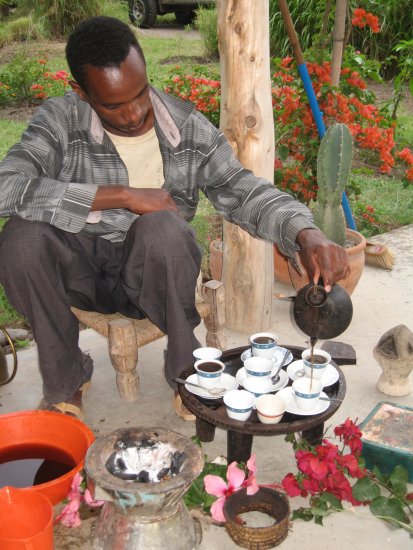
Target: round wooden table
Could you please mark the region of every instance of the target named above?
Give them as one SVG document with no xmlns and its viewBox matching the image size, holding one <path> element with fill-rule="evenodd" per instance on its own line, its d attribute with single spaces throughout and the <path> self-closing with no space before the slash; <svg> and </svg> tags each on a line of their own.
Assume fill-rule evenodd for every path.
<svg viewBox="0 0 413 550">
<path fill-rule="evenodd" d="M 332 401 L 324 412 L 315 415 L 307 416 L 296 415 L 286 412 L 279 424 L 264 424 L 259 421 L 255 409 L 248 420 L 244 422 L 231 419 L 227 416 L 223 399 L 211 400 L 198 397 L 187 390 L 183 384 L 178 387 L 183 403 L 196 417 L 196 434 L 203 443 L 213 441 L 216 427 L 227 430 L 227 458 L 229 465 L 232 461 L 245 462 L 250 458 L 253 440 L 253 436 L 270 436 L 301 432 L 303 437 L 313 444 L 321 442 L 324 430 L 324 422 L 332 416 L 339 408 L 346 392 L 346 385 L 345 378 L 341 370 L 337 365 L 333 358 L 333 363 L 339 374 L 339 379 L 333 384 L 323 389 L 326 394 L 342 401 Z M 224 351 L 221 359 L 226 365 L 225 372 L 234 376 L 243 365 L 240 356 L 249 346 L 245 346 Z M 286 345 L 285 347 L 291 351 L 295 360 L 300 359 L 304 348 Z M 186 378 L 195 372 L 192 366 L 182 373 L 181 377 Z M 291 385 L 291 379 L 287 385 Z"/>
</svg>

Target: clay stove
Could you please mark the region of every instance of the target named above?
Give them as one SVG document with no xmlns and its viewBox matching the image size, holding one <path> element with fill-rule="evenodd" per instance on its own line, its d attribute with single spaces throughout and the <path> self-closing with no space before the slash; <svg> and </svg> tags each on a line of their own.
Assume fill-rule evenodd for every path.
<svg viewBox="0 0 413 550">
<path fill-rule="evenodd" d="M 199 542 L 192 519 L 182 500 L 184 494 L 194 479 L 201 473 L 203 466 L 203 459 L 201 451 L 191 440 L 178 433 L 160 428 L 135 428 L 120 429 L 97 439 L 88 450 L 85 461 L 85 467 L 89 486 L 95 499 L 106 500 L 96 524 L 93 540 L 93 549 L 98 550 L 123 550 L 171 548 L 179 550 L 190 550 L 198 547 Z M 119 441 L 134 441 L 139 442 L 148 439 L 157 442 L 168 443 L 180 453 L 184 453 L 185 459 L 177 474 L 158 482 L 140 482 L 121 479 L 108 470 L 107 463 Z"/>
</svg>

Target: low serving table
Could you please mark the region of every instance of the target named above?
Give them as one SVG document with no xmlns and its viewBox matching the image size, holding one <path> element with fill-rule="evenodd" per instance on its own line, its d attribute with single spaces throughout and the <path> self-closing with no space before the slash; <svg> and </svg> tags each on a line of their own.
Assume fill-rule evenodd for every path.
<svg viewBox="0 0 413 550">
<path fill-rule="evenodd" d="M 297 432 L 302 432 L 302 436 L 312 444 L 320 443 L 324 430 L 324 422 L 332 416 L 339 408 L 346 392 L 346 384 L 344 376 L 333 357 L 333 363 L 339 374 L 338 380 L 333 384 L 323 389 L 326 394 L 339 400 L 330 402 L 328 407 L 325 411 L 315 415 L 307 416 L 301 416 L 285 412 L 280 423 L 276 424 L 264 424 L 259 421 L 255 408 L 247 421 L 243 422 L 231 419 L 227 416 L 225 406 L 222 399 L 212 400 L 201 398 L 188 391 L 184 385 L 180 385 L 179 389 L 182 400 L 185 405 L 196 417 L 196 433 L 202 442 L 208 442 L 213 441 L 216 427 L 227 430 L 227 456 L 228 464 L 234 461 L 245 462 L 250 458 L 253 440 L 253 436 L 268 436 L 279 435 Z M 225 372 L 234 376 L 243 365 L 240 356 L 249 346 L 245 346 L 224 351 L 221 359 L 226 365 Z M 288 348 L 292 352 L 294 360 L 301 359 L 301 354 L 304 348 L 286 345 L 282 347 Z M 192 366 L 182 373 L 181 377 L 186 378 L 195 372 Z"/>
</svg>

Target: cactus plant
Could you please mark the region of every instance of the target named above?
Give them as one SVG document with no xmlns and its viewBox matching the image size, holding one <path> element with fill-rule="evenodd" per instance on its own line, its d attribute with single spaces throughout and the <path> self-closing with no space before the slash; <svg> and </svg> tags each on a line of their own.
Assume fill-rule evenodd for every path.
<svg viewBox="0 0 413 550">
<path fill-rule="evenodd" d="M 350 173 L 353 149 L 353 141 L 348 127 L 341 123 L 336 123 L 329 127 L 321 141 L 317 157 L 317 178 L 318 188 L 317 201 L 313 212 L 315 224 L 320 228 L 329 239 L 342 246 L 345 244 L 345 231 L 346 227 L 344 215 L 341 206 L 341 199 Z"/>
</svg>

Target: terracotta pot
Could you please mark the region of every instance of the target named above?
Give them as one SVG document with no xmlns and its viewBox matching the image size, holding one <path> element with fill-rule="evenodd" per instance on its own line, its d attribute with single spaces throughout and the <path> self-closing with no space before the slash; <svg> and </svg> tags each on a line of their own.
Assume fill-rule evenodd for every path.
<svg viewBox="0 0 413 550">
<path fill-rule="evenodd" d="M 222 277 L 223 253 L 223 244 L 221 240 L 214 240 L 210 242 L 209 249 L 210 253 L 209 264 L 211 275 L 213 280 L 221 281 Z"/>
<path fill-rule="evenodd" d="M 346 228 L 346 240 L 354 244 L 346 249 L 349 258 L 350 266 L 350 275 L 344 279 L 337 282 L 346 289 L 349 294 L 352 294 L 361 276 L 364 267 L 365 261 L 364 249 L 366 248 L 366 238 L 360 233 Z M 291 286 L 296 290 L 298 290 L 306 285 L 309 281 L 306 273 L 300 262 L 298 262 L 303 272 L 301 277 L 294 268 L 290 265 L 286 257 L 281 253 L 276 245 L 274 245 L 274 271 L 275 277 L 279 282 Z"/>
</svg>

